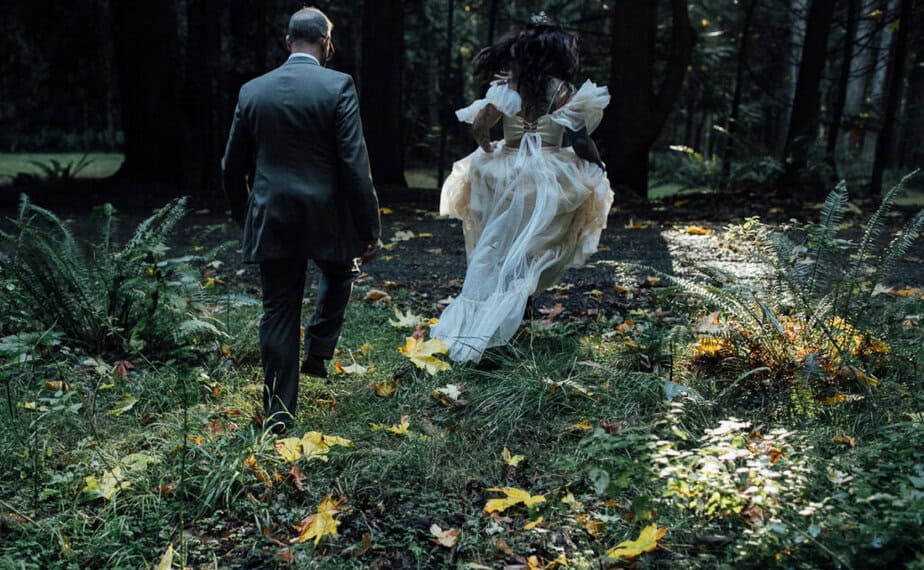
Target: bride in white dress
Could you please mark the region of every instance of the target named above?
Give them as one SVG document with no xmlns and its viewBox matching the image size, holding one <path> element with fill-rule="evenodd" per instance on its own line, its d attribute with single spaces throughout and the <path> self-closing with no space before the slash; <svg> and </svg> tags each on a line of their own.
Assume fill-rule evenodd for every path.
<svg viewBox="0 0 924 570">
<path fill-rule="evenodd" d="M 480 149 L 456 163 L 442 188 L 440 214 L 462 220 L 468 260 L 468 266 L 462 291 L 445 309 L 430 335 L 444 341 L 454 362 L 479 361 L 487 348 L 506 344 L 518 330 L 530 296 L 553 285 L 569 268 L 582 266 L 596 250 L 614 197 L 596 148 L 589 135 L 599 124 L 609 100 L 608 90 L 588 80 L 577 90 L 571 83 L 579 64 L 576 39 L 542 14 L 520 31 L 509 34 L 477 55 L 474 61 L 475 73 L 509 72 L 508 78 L 493 82 L 484 98 L 455 113 L 461 121 L 471 123 Z M 491 143 L 489 129 L 502 120 L 505 139 Z M 566 130 L 572 147 L 561 146 Z"/>
</svg>

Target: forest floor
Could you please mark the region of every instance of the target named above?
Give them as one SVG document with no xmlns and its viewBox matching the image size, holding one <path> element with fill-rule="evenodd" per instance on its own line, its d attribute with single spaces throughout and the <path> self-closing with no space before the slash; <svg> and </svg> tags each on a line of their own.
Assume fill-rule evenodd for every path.
<svg viewBox="0 0 924 570">
<path fill-rule="evenodd" d="M 331 379 L 302 378 L 297 425 L 284 440 L 253 427 L 261 390 L 257 338 L 259 285 L 255 267 L 242 265 L 235 250 L 239 232 L 217 206 L 194 201 L 167 255 L 202 254 L 227 241 L 228 247 L 189 273 L 201 286 L 222 336 L 190 346 L 180 357 L 50 348 L 0 366 L 9 405 L 0 410 L 0 454 L 11 459 L 0 482 L 0 568 L 142 567 L 217 568 L 561 568 L 920 567 L 924 505 L 924 377 L 917 371 L 924 309 L 924 242 L 903 254 L 895 279 L 876 292 L 891 323 L 858 344 L 865 376 L 840 377 L 845 365 L 820 379 L 809 374 L 809 332 L 789 328 L 785 348 L 800 364 L 766 354 L 780 346 L 733 334 L 733 323 L 655 272 L 694 277 L 694 268 L 715 267 L 753 283 L 767 270 L 725 227 L 756 215 L 776 229 L 818 217 L 818 206 L 793 207 L 768 196 L 691 195 L 613 211 L 598 254 L 534 301 L 538 311 L 507 348 L 489 352 L 486 365 L 448 368 L 421 357 L 422 370 L 397 347 L 413 347 L 414 327 L 436 316 L 461 287 L 466 258 L 459 223 L 436 217 L 434 193 L 382 192 L 383 238 L 388 247 L 359 277 Z M 158 201 L 142 192 L 118 205 L 122 235 L 128 236 Z M 79 236 L 92 234 L 88 200 L 75 199 L 53 208 Z M 841 236 L 858 240 L 872 204 L 849 206 Z M 900 208 L 886 220 L 890 235 L 914 213 Z M 7 336 L 0 353 L 21 350 Z M 784 327 L 794 315 L 777 314 Z"/>
</svg>

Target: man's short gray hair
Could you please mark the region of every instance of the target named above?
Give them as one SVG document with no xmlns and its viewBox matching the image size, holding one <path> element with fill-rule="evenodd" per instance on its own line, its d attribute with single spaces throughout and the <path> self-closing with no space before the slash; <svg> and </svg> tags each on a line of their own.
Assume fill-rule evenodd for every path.
<svg viewBox="0 0 924 570">
<path fill-rule="evenodd" d="M 306 7 L 294 13 L 291 17 L 289 23 L 288 32 L 291 43 L 302 42 L 313 44 L 324 38 L 329 36 L 333 25 L 324 13 L 318 9 L 313 7 Z"/>
</svg>

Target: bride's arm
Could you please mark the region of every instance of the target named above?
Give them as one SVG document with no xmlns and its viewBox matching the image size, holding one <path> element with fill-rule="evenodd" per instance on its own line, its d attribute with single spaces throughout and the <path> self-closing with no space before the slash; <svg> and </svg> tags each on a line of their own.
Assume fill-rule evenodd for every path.
<svg viewBox="0 0 924 570">
<path fill-rule="evenodd" d="M 596 165 L 605 171 L 605 167 L 602 161 L 597 148 L 594 142 L 590 137 L 587 131 L 586 127 L 576 131 L 567 128 L 571 143 L 576 155 L 581 158 Z"/>
<path fill-rule="evenodd" d="M 490 153 L 494 151 L 490 143 L 490 129 L 502 118 L 502 113 L 492 104 L 488 104 L 477 114 L 473 122 L 473 135 L 476 142 L 485 152 Z"/>
</svg>

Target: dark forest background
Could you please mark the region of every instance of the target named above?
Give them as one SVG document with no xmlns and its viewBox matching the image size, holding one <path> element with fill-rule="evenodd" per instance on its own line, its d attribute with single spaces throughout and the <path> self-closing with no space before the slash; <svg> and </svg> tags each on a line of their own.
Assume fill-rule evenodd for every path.
<svg viewBox="0 0 924 570">
<path fill-rule="evenodd" d="M 609 86 L 613 99 L 597 137 L 613 183 L 622 198 L 646 198 L 649 187 L 743 190 L 766 186 L 800 199 L 818 199 L 838 178 L 849 178 L 856 193 L 874 194 L 900 174 L 924 163 L 924 6 L 914 0 L 558 0 L 379 0 L 315 3 L 333 19 L 337 53 L 330 66 L 356 77 L 377 186 L 436 186 L 454 160 L 475 148 L 466 129 L 455 121 L 452 111 L 481 94 L 484 87 L 470 76 L 470 59 L 482 47 L 543 9 L 579 37 L 583 57 L 581 76 Z M 6 1 L 0 27 L 0 152 L 115 151 L 126 157 L 116 179 L 155 181 L 164 192 L 209 193 L 218 192 L 218 166 L 238 89 L 245 82 L 285 61 L 284 32 L 289 15 L 303 4 L 286 0 L 197 0 L 40 2 Z"/>
</svg>

